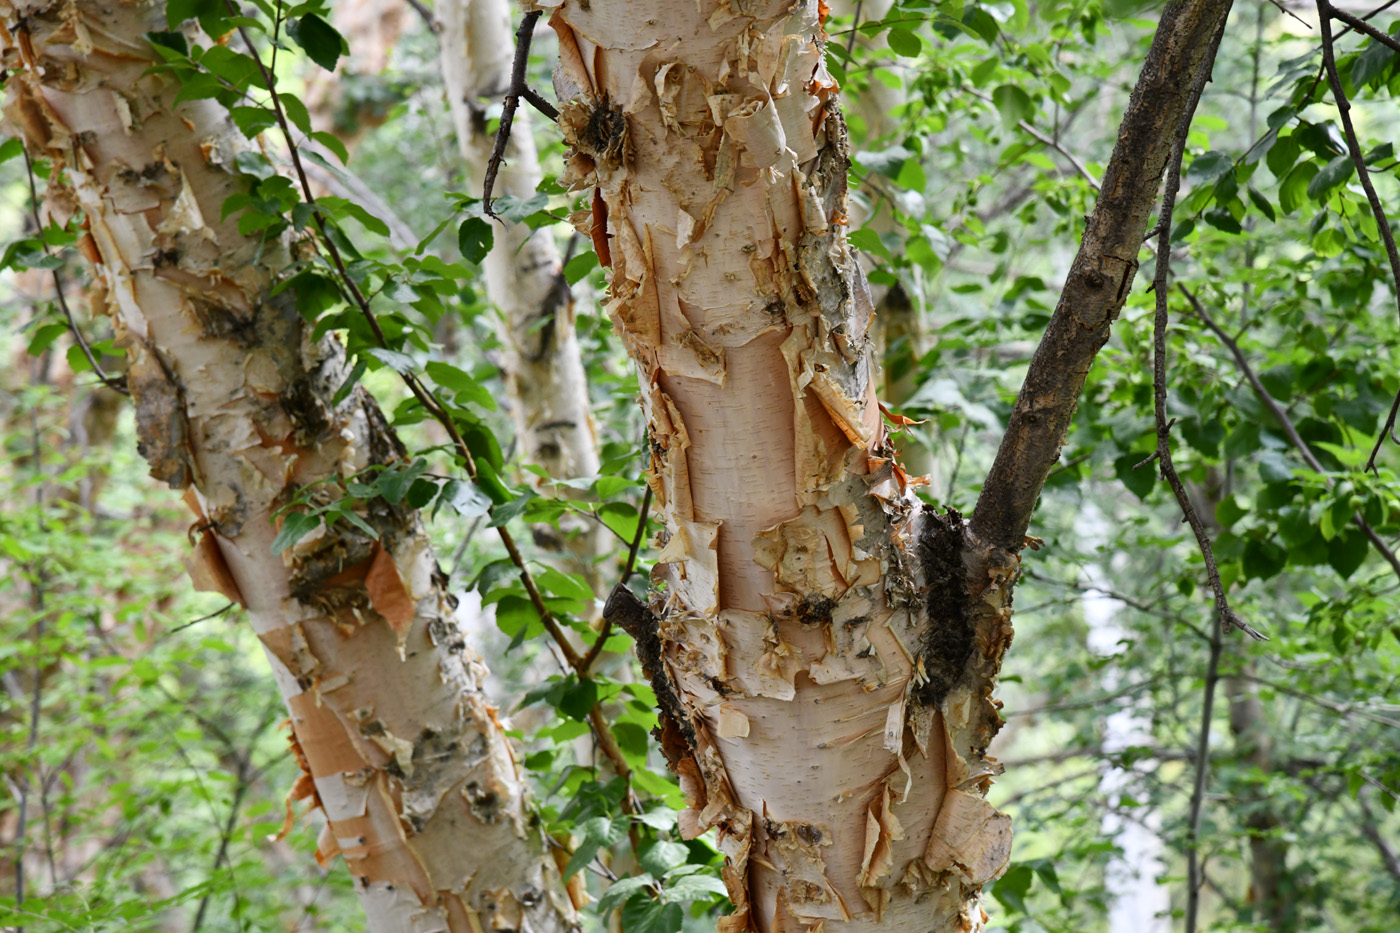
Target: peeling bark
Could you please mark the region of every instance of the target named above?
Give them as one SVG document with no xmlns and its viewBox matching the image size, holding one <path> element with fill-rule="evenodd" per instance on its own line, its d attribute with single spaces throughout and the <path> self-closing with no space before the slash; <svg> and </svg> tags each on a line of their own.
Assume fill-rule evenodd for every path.
<svg viewBox="0 0 1400 933">
<path fill-rule="evenodd" d="M 144 34 L 166 28 L 162 3 L 0 0 L 0 52 L 9 77 L 5 114 L 31 151 L 52 161 L 56 172 L 47 207 L 60 221 L 81 208 L 96 261 L 97 311 L 109 314 L 126 352 L 143 451 L 156 477 L 183 491 L 196 516 L 192 577 L 246 606 L 291 713 L 296 751 L 307 772 L 289 798 L 311 799 L 330 821 L 318 855 L 343 854 L 374 931 L 572 930 L 574 915 L 525 799 L 523 783 L 495 713 L 480 688 L 486 669 L 462 640 L 453 618 L 453 604 L 416 514 L 378 499 L 363 504 L 363 518 L 379 532 L 377 540 L 347 525 L 324 526 L 281 555 L 272 554 L 273 513 L 312 483 L 326 496 L 344 495 L 335 477 L 402 461 L 405 455 L 374 402 L 359 389 L 338 406 L 330 400 L 345 376 L 344 357 L 334 341 L 314 341 L 290 291 L 269 292 L 289 258 L 287 242 L 261 243 L 236 233 L 236 216 L 219 223 L 222 201 L 244 184 L 232 167 L 235 154 L 249 146 L 216 103 L 195 100 L 170 109 L 177 86 L 159 75 L 143 75 L 154 59 Z"/>
<path fill-rule="evenodd" d="M 1010 820 L 983 799 L 1000 766 L 985 753 L 1001 722 L 991 691 L 1012 635 L 1010 602 L 1031 509 L 1062 439 L 1090 362 L 1124 298 L 1172 138 L 1189 117 L 1185 90 L 1203 67 L 1229 3 L 1179 2 L 1167 9 L 1129 110 L 1084 247 L 974 519 L 918 509 L 880 423 L 869 292 L 845 238 L 847 143 L 834 82 L 823 67 L 823 3 L 723 0 L 616 5 L 577 0 L 536 0 L 560 37 L 555 81 L 568 153 L 561 184 L 593 192 L 592 207 L 573 218 L 612 266 L 608 310 L 638 369 L 650 434 L 652 488 L 665 525 L 649 611 L 660 641 L 648 676 L 676 687 L 678 709 L 663 709 L 662 744 L 690 802 L 680 824 L 689 836 L 715 826 L 735 913 L 721 922 L 721 931 L 980 930 L 980 887 L 1004 871 L 1010 852 Z"/>
<path fill-rule="evenodd" d="M 497 227 L 496 240 L 484 264 L 487 295 L 500 314 L 498 329 L 505 350 L 502 366 L 522 457 L 557 479 L 595 476 L 600 464 L 586 378 L 576 335 L 574 293 L 562 274 L 560 256 L 548 228 L 532 231 L 522 223 L 509 223 L 504 229 Z M 487 130 L 485 107 L 503 97 L 509 83 L 514 44 L 509 5 L 505 0 L 442 0 L 435 9 L 442 26 L 440 64 L 469 190 L 480 192 L 494 138 Z M 517 111 L 505 162 L 497 175 L 495 194 L 532 198 L 542 178 L 527 106 Z M 593 563 L 607 544 L 597 523 L 574 529 L 570 546 L 580 563 L 574 570 L 585 573 L 597 591 L 599 582 Z"/>
<path fill-rule="evenodd" d="M 1003 871 L 1010 851 L 1009 820 L 982 799 L 997 766 L 985 758 L 982 721 L 972 716 L 983 682 L 965 670 L 995 670 L 1009 635 L 999 608 L 1015 565 L 983 560 L 967 570 L 961 518 L 921 512 L 890 448 L 879 416 L 869 294 L 845 237 L 847 145 L 834 82 L 823 67 L 818 3 L 670 3 L 641 8 L 569 0 L 552 11 L 562 53 L 555 80 L 568 152 L 563 184 L 594 190 L 593 207 L 573 219 L 611 260 L 609 312 L 639 369 L 650 433 L 651 485 L 666 526 L 649 613 L 660 641 L 648 675 L 679 695 L 664 711 L 663 745 L 690 801 L 680 825 L 690 837 L 716 826 L 735 914 L 721 921 L 721 930 L 969 929 L 981 926 L 980 886 Z"/>
</svg>

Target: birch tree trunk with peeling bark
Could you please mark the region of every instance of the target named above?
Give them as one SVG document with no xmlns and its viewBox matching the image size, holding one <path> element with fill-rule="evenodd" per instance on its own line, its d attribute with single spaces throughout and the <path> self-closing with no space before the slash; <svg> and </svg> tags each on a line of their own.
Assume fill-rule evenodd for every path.
<svg viewBox="0 0 1400 933">
<path fill-rule="evenodd" d="M 720 921 L 721 931 L 967 931 L 983 927 L 979 888 L 1006 869 L 1011 821 L 984 799 L 999 766 L 985 751 L 1001 723 L 991 691 L 1011 635 L 1010 598 L 1032 509 L 1063 440 L 1088 369 L 1129 291 L 1148 218 L 1172 147 L 1195 108 L 1188 91 L 1208 75 L 1229 2 L 1180 0 L 1168 6 L 1126 113 L 1097 207 L 972 522 L 918 507 L 886 438 L 876 398 L 869 295 L 845 237 L 847 145 L 834 82 L 823 67 L 822 5 L 816 0 L 656 0 L 625 4 L 578 0 L 537 0 L 560 37 L 555 78 L 568 153 L 561 183 L 593 192 L 593 208 L 574 217 L 612 267 L 608 309 L 638 368 L 650 433 L 651 483 L 665 526 L 642 652 L 663 658 L 651 675 L 662 706 L 662 744 L 690 802 L 680 824 L 688 837 L 715 827 L 735 914 Z"/>
<path fill-rule="evenodd" d="M 307 773 L 293 793 L 320 806 L 329 821 L 318 856 L 343 855 L 374 931 L 573 930 L 574 914 L 526 801 L 524 785 L 494 710 L 480 689 L 486 671 L 455 628 L 453 604 L 416 513 L 378 499 L 364 503 L 362 517 L 379 532 L 377 540 L 342 523 L 323 527 L 281 555 L 272 554 L 273 513 L 308 485 L 340 498 L 336 477 L 402 461 L 404 452 L 374 402 L 358 388 L 338 406 L 331 399 L 347 374 L 338 344 L 313 339 L 289 289 L 274 297 L 270 290 L 290 258 L 287 241 L 264 243 L 237 234 L 236 216 L 220 223 L 222 201 L 245 185 L 233 167 L 235 155 L 249 146 L 216 102 L 191 100 L 171 109 L 177 84 L 146 71 L 156 60 L 144 35 L 166 29 L 163 3 L 0 0 L 0 52 L 8 71 L 6 117 L 33 153 L 55 167 L 46 209 L 61 222 L 78 209 L 85 215 L 84 253 L 94 262 L 99 311 L 110 315 L 127 354 L 141 446 L 155 477 L 182 491 L 196 516 L 193 578 L 246 607 L 289 707 L 299 759 Z"/>
<path fill-rule="evenodd" d="M 547 227 L 532 231 L 524 223 L 496 227 L 496 239 L 483 265 L 487 296 L 500 313 L 498 329 L 505 350 L 502 368 L 523 460 L 542 467 L 554 480 L 595 476 L 600 466 L 595 425 L 575 325 L 574 295 L 562 272 L 561 256 Z M 439 35 L 441 72 L 470 191 L 480 192 L 495 138 L 488 132 L 484 104 L 501 99 L 509 84 L 514 40 L 507 0 L 441 0 L 434 9 L 442 28 Z M 527 107 L 517 111 L 505 159 L 496 178 L 495 193 L 527 199 L 534 195 L 542 177 Z M 595 523 L 587 527 L 567 527 L 578 564 L 596 590 L 600 580 L 593 561 L 604 552 L 603 530 Z"/>
</svg>

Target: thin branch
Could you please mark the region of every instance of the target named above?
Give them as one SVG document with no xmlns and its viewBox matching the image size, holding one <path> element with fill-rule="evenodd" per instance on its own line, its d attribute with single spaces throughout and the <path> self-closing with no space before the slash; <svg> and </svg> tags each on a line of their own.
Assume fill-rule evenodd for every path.
<svg viewBox="0 0 1400 933">
<path fill-rule="evenodd" d="M 1326 11 L 1333 17 L 1347 24 L 1354 29 L 1363 33 L 1380 43 L 1389 47 L 1395 51 L 1400 53 L 1400 40 L 1378 29 L 1362 19 L 1344 10 L 1333 7 L 1328 2 Z M 1324 39 L 1324 55 L 1327 47 L 1331 43 L 1330 30 L 1324 27 L 1323 33 Z"/>
<path fill-rule="evenodd" d="M 1328 0 L 1316 0 L 1320 21 L 1324 65 L 1339 114 L 1351 160 L 1354 165 L 1380 232 L 1392 273 L 1392 283 L 1397 301 L 1397 311 L 1400 312 L 1400 257 L 1390 225 L 1370 177 L 1350 114 L 1351 105 L 1346 95 L 1337 67 L 1330 18 L 1335 17 L 1399 52 L 1400 43 L 1356 17 L 1335 9 Z M 1394 422 L 1396 408 L 1400 406 L 1400 395 L 1384 428 L 1380 434 L 1364 469 L 1376 473 L 1375 460 Z"/>
<path fill-rule="evenodd" d="M 1170 485 L 1181 510 L 1195 537 L 1204 561 L 1207 577 L 1214 595 L 1216 614 L 1224 624 L 1238 628 L 1257 640 L 1266 640 L 1263 635 L 1244 622 L 1230 606 L 1219 573 L 1209 535 L 1192 502 L 1173 464 L 1170 446 L 1170 427 L 1165 410 L 1167 394 L 1166 371 L 1166 334 L 1169 316 L 1167 284 L 1170 273 L 1172 220 L 1180 181 L 1181 163 L 1190 125 L 1188 120 L 1181 127 L 1173 146 L 1160 213 L 1156 268 L 1153 283 L 1155 296 L 1153 372 L 1154 403 L 1157 443 L 1156 454 L 1162 475 Z M 1201 76 L 1189 90 L 1188 111 L 1194 112 L 1204 88 L 1205 80 Z M 1213 663 L 1218 663 L 1215 643 L 1219 627 L 1212 629 L 1211 640 Z M 1195 918 L 1193 909 L 1188 906 L 1187 929 L 1194 930 Z M 1217 47 L 1224 28 L 1213 39 Z M 1214 682 L 1208 682 L 1208 688 L 1213 690 Z M 1204 771 L 1198 764 L 1198 775 Z"/>
<path fill-rule="evenodd" d="M 1358 795 L 1357 800 L 1364 817 L 1359 826 L 1361 833 L 1377 851 L 1386 870 L 1396 881 L 1400 882 L 1400 856 L 1379 831 L 1380 821 L 1363 796 Z"/>
<path fill-rule="evenodd" d="M 1075 155 L 1065 148 L 1056 139 L 1046 135 L 1031 124 L 1024 120 L 1019 120 L 1017 126 L 1042 144 L 1051 148 L 1063 156 L 1081 176 L 1083 176 L 1094 191 L 1100 191 L 1100 182 L 1082 163 Z M 975 88 L 967 87 L 965 91 L 987 102 L 992 102 L 991 96 Z"/>
<path fill-rule="evenodd" d="M 442 24 L 436 17 L 433 11 L 426 6 L 421 0 L 407 0 L 407 2 L 423 21 L 431 32 L 438 33 L 442 31 Z"/>
<path fill-rule="evenodd" d="M 1185 923 L 1186 933 L 1196 933 L 1203 868 L 1199 855 L 1200 833 L 1207 778 L 1209 769 L 1209 744 L 1216 688 L 1219 680 L 1219 663 L 1223 650 L 1223 636 L 1225 617 L 1221 612 L 1216 614 L 1212 628 L 1207 666 L 1203 688 L 1203 703 L 1194 764 L 1193 788 L 1189 806 L 1187 850 L 1188 884 Z"/>
<path fill-rule="evenodd" d="M 862 12 L 863 0 L 857 0 L 854 8 L 853 21 L 846 47 L 846 53 L 848 58 L 852 57 L 854 45 L 857 37 L 857 31 L 860 25 Z"/>
<path fill-rule="evenodd" d="M 1207 80 L 1213 68 L 1216 38 L 1229 14 L 1229 0 L 1176 0 L 1163 9 L 1153 42 L 1137 81 L 1101 182 L 1101 190 L 1049 324 L 1030 364 L 992 466 L 988 472 L 971 518 L 970 531 L 977 540 L 1011 553 L 1020 549 L 1047 476 L 1057 461 L 1094 358 L 1105 343 L 1133 285 L 1144 235 L 1174 143 L 1195 114 L 1187 89 Z"/>
<path fill-rule="evenodd" d="M 51 270 L 57 301 L 70 331 L 96 376 L 106 387 L 123 395 L 131 395 L 124 379 L 107 375 L 96 359 L 86 339 L 78 327 L 66 300 L 64 286 L 57 268 Z M 38 197 L 32 161 L 27 149 L 23 149 L 30 193 L 31 215 L 35 223 L 39 239 L 46 257 L 52 258 L 52 253 L 44 236 L 44 229 L 38 210 Z"/>
<path fill-rule="evenodd" d="M 1230 351 L 1239 369 L 1263 404 L 1278 422 L 1288 439 L 1313 471 L 1321 475 L 1330 489 L 1336 482 L 1318 460 L 1307 443 L 1300 435 L 1286 411 L 1269 394 L 1243 354 L 1237 342 L 1224 332 L 1208 313 L 1197 297 L 1180 282 L 1177 287 L 1187 298 L 1202 321 Z M 1400 577 L 1400 559 L 1358 511 L 1351 520 L 1363 533 L 1396 573 Z"/>
<path fill-rule="evenodd" d="M 510 136 L 512 124 L 522 96 L 527 96 L 526 71 L 529 53 L 535 26 L 541 14 L 541 10 L 533 10 L 525 13 L 516 32 L 516 45 L 510 82 L 503 104 L 503 108 L 492 150 L 488 161 L 483 187 L 483 208 L 486 215 L 498 219 L 492 207 L 492 194 L 498 172 L 503 161 Z"/>
<path fill-rule="evenodd" d="M 646 524 L 652 497 L 652 489 L 648 483 L 639 513 L 639 524 L 630 546 L 627 560 L 621 581 L 624 585 L 631 577 L 635 571 L 636 560 L 640 545 L 645 533 Z M 581 674 L 586 674 L 601 653 L 604 645 L 610 635 L 613 622 L 612 618 L 606 615 L 594 645 L 581 661 Z"/>
</svg>

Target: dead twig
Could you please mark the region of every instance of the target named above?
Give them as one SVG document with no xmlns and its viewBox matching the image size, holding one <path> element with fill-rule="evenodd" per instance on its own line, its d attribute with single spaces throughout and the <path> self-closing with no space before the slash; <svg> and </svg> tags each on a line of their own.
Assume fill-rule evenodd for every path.
<svg viewBox="0 0 1400 933">
<path fill-rule="evenodd" d="M 535 26 L 541 14 L 541 10 L 533 10 L 525 14 L 516 33 L 516 44 L 509 87 L 503 101 L 503 108 L 483 184 L 483 210 L 486 215 L 499 220 L 492 207 L 492 194 L 498 172 L 504 160 L 514 118 L 522 98 L 538 109 L 551 120 L 558 120 L 558 111 L 527 85 L 526 70 Z"/>
</svg>

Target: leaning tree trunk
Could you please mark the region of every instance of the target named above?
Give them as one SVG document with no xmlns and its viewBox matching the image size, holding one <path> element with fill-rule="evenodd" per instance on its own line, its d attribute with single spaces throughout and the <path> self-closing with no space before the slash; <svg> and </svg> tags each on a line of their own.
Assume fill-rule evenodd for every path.
<svg viewBox="0 0 1400 933">
<path fill-rule="evenodd" d="M 95 262 L 99 310 L 110 314 L 125 350 L 141 445 L 154 476 L 183 491 L 196 516 L 195 581 L 245 605 L 290 710 L 299 756 L 308 773 L 298 789 L 323 809 L 329 822 L 320 853 L 343 854 L 375 931 L 569 930 L 575 922 L 532 815 L 510 748 L 480 686 L 485 670 L 455 628 L 453 606 L 416 514 L 378 499 L 357 506 L 377 540 L 343 523 L 324 526 L 281 555 L 272 554 L 273 513 L 314 483 L 317 497 L 345 496 L 336 479 L 375 465 L 390 467 L 404 459 L 403 450 L 372 400 L 358 389 L 338 405 L 331 398 L 345 378 L 343 354 L 332 340 L 314 340 L 290 289 L 274 297 L 269 290 L 289 260 L 286 241 L 261 242 L 237 234 L 236 216 L 219 222 L 223 200 L 246 184 L 233 168 L 235 155 L 249 147 L 216 103 L 191 100 L 171 109 L 178 86 L 163 76 L 144 74 L 155 58 L 144 35 L 167 28 L 161 3 L 1 0 L 3 65 L 8 71 L 6 116 L 35 155 L 49 158 L 55 170 L 46 206 L 61 222 L 79 208 L 85 215 L 84 252 Z"/>
<path fill-rule="evenodd" d="M 869 296 L 845 238 L 847 145 L 834 82 L 824 69 L 819 1 L 654 0 L 629 4 L 546 0 L 561 47 L 555 79 L 569 154 L 562 183 L 594 191 L 591 208 L 575 218 L 611 264 L 609 310 L 638 368 L 650 434 L 652 488 L 666 527 L 649 613 L 664 661 L 652 674 L 663 708 L 663 744 L 691 804 L 680 824 L 689 836 L 715 826 L 735 913 L 721 922 L 722 931 L 962 931 L 981 928 L 980 887 L 1004 870 L 1010 853 L 1010 821 L 983 798 L 1000 767 L 985 751 L 1001 722 L 991 692 L 1010 634 L 1010 596 L 1032 507 L 1055 459 L 1088 367 L 1127 294 L 1145 226 L 1172 144 L 1190 120 L 1189 89 L 1208 72 L 1228 3 L 1186 0 L 1168 6 L 1127 114 L 1089 231 L 973 522 L 917 507 L 886 439 L 876 400 Z"/>
<path fill-rule="evenodd" d="M 483 265 L 487 295 L 500 314 L 498 329 L 503 346 L 502 368 L 523 460 L 542 467 L 554 480 L 595 476 L 600 464 L 586 378 L 576 333 L 574 295 L 562 272 L 560 255 L 548 227 L 533 231 L 523 223 L 497 227 L 496 240 Z M 440 0 L 434 11 L 441 25 L 439 63 L 470 192 L 481 192 L 495 135 L 487 130 L 486 107 L 501 100 L 509 85 L 514 43 L 510 17 L 512 6 L 504 0 Z M 527 106 L 516 113 L 510 141 L 494 187 L 494 196 L 533 197 L 542 177 Z M 593 562 L 603 551 L 602 529 L 596 524 L 564 528 L 574 534 L 569 545 L 578 560 L 577 567 L 597 589 L 598 575 Z"/>
</svg>

